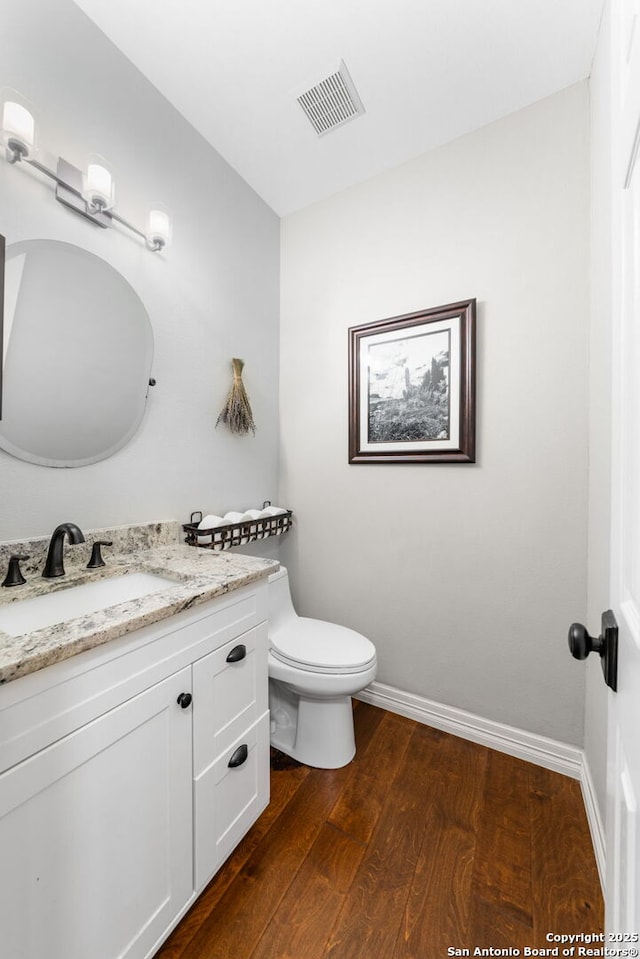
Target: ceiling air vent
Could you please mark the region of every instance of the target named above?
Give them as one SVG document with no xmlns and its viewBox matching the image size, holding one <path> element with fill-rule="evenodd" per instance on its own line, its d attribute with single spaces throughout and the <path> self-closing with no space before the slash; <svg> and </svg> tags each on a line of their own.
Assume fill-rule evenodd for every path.
<svg viewBox="0 0 640 959">
<path fill-rule="evenodd" d="M 345 64 L 341 62 L 338 70 L 297 97 L 298 101 L 318 135 L 321 136 L 364 113 L 363 105 L 352 81 Z"/>
</svg>

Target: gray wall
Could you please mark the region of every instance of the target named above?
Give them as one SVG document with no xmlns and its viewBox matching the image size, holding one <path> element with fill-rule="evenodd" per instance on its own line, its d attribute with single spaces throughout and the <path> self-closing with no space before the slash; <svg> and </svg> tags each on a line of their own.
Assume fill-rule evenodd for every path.
<svg viewBox="0 0 640 959">
<path fill-rule="evenodd" d="M 599 635 L 601 612 L 609 607 L 611 423 L 611 238 L 611 120 L 610 87 L 611 81 L 609 4 L 606 4 L 590 84 L 591 114 L 591 185 L 592 209 L 591 249 L 591 289 L 589 399 L 589 529 L 588 552 L 588 627 L 592 635 Z M 597 799 L 601 821 L 605 819 L 606 797 L 607 695 L 598 658 L 592 655 L 587 662 L 585 725 L 585 751 Z"/>
<path fill-rule="evenodd" d="M 283 558 L 291 565 L 294 596 L 299 613 L 336 620 L 368 634 L 378 646 L 380 682 L 566 742 L 582 745 L 585 671 L 567 654 L 567 625 L 586 614 L 587 496 L 587 355 L 589 220 L 588 90 L 586 82 L 285 219 L 281 226 L 281 497 L 296 510 L 297 525 L 283 545 Z M 470 297 L 479 300 L 477 465 L 347 465 L 347 331 L 348 327 Z"/>
<path fill-rule="evenodd" d="M 277 407 L 279 278 L 279 219 L 69 0 L 47 4 L 32 0 L 3 4 L 0 49 L 3 82 L 29 98 L 37 109 L 41 139 L 46 150 L 81 167 L 92 150 L 102 154 L 114 165 L 119 213 L 143 226 L 147 202 L 164 201 L 174 216 L 174 245 L 162 256 L 153 255 L 125 230 L 99 230 L 55 202 L 51 183 L 32 171 L 0 162 L 0 231 L 10 243 L 32 238 L 50 238 L 76 244 L 109 261 L 135 289 L 148 310 L 155 335 L 154 388 L 142 428 L 127 446 L 107 461 L 76 469 L 54 469 L 26 464 L 0 451 L 0 539 L 49 533 L 58 522 L 70 519 L 87 528 L 162 519 L 186 520 L 192 509 L 216 512 L 252 506 L 277 495 Z M 245 380 L 259 430 L 255 437 L 239 438 L 214 425 L 231 383 L 231 357 L 245 359 Z M 65 377 L 64 356 L 51 357 Z"/>
</svg>

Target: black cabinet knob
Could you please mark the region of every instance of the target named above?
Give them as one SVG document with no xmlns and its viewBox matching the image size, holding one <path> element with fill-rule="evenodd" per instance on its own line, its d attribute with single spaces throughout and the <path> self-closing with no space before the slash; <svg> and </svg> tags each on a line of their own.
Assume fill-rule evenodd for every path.
<svg viewBox="0 0 640 959">
<path fill-rule="evenodd" d="M 230 651 L 226 658 L 226 662 L 230 663 L 234 663 L 238 662 L 242 660 L 246 657 L 246 646 L 243 644 L 239 644 Z"/>
<path fill-rule="evenodd" d="M 249 752 L 247 744 L 241 744 L 234 752 L 229 760 L 228 765 L 229 768 L 236 768 L 244 764 L 248 757 L 248 752 Z"/>
<path fill-rule="evenodd" d="M 177 701 L 178 705 L 180 705 L 182 709 L 186 709 L 191 705 L 192 701 L 192 695 L 187 692 L 183 692 L 178 696 Z"/>
</svg>

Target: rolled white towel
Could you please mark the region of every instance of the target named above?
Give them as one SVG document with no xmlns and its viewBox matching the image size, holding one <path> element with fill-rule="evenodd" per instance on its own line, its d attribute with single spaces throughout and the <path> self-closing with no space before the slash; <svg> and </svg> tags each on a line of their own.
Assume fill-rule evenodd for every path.
<svg viewBox="0 0 640 959">
<path fill-rule="evenodd" d="M 250 522 L 252 518 L 247 512 L 230 511 L 225 514 L 224 519 L 225 524 L 235 524 L 245 522 Z"/>
<path fill-rule="evenodd" d="M 224 523 L 224 518 L 215 514 L 207 514 L 199 524 L 198 527 L 200 529 L 205 529 L 214 528 Z"/>
<path fill-rule="evenodd" d="M 263 538 L 264 534 L 259 523 L 259 520 L 263 519 L 265 515 L 262 509 L 253 508 L 247 510 L 245 514 L 250 519 L 252 524 L 251 529 L 252 539 L 258 539 Z"/>
<path fill-rule="evenodd" d="M 210 530 L 220 526 L 225 522 L 223 518 L 214 514 L 207 514 L 198 525 L 198 529 L 206 530 Z M 212 542 L 212 535 L 198 535 L 197 538 L 198 543 L 203 544 L 207 544 Z"/>
<path fill-rule="evenodd" d="M 242 513 L 235 511 L 230 511 L 224 516 L 225 522 L 232 524 L 244 523 L 249 524 L 254 521 L 250 511 L 247 511 Z M 240 544 L 247 544 L 250 540 L 249 530 L 241 535 Z"/>
<path fill-rule="evenodd" d="M 268 515 L 272 516 L 279 515 L 283 514 L 287 512 L 287 510 L 281 507 L 270 506 L 265 508 L 264 512 Z"/>
<path fill-rule="evenodd" d="M 265 532 L 264 525 L 259 522 L 262 520 L 270 518 L 271 514 L 264 509 L 252 508 L 254 509 L 248 509 L 246 515 L 251 516 L 253 522 L 257 523 L 254 533 L 255 538 L 259 539 L 264 538 L 266 534 Z"/>
</svg>

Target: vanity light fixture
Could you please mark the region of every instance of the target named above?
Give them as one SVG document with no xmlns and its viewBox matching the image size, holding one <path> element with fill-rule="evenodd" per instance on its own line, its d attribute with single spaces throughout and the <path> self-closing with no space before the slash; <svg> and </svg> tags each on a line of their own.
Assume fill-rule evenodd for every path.
<svg viewBox="0 0 640 959">
<path fill-rule="evenodd" d="M 163 250 L 168 246 L 171 238 L 171 219 L 166 209 L 159 203 L 149 212 L 147 233 L 142 231 L 115 212 L 115 185 L 112 173 L 104 159 L 96 155 L 90 156 L 85 174 L 62 157 L 58 158 L 56 171 L 51 169 L 35 158 L 36 129 L 34 116 L 24 101 L 12 91 L 9 98 L 4 100 L 2 110 L 1 141 L 5 148 L 6 159 L 11 164 L 26 163 L 56 182 L 56 199 L 95 224 L 106 228 L 117 222 L 143 239 L 150 250 L 156 252 Z"/>
<path fill-rule="evenodd" d="M 149 210 L 148 217 L 146 238 L 148 243 L 152 245 L 152 248 L 161 249 L 170 243 L 172 234 L 172 227 L 171 218 L 167 210 L 162 204 L 157 203 Z"/>
<path fill-rule="evenodd" d="M 33 151 L 35 139 L 35 121 L 33 116 L 26 107 L 20 103 L 12 101 L 6 101 L 3 107 L 2 130 L 3 141 L 10 152 L 18 159 L 27 159 Z"/>
<path fill-rule="evenodd" d="M 89 159 L 83 185 L 83 197 L 90 209 L 96 212 L 104 212 L 112 209 L 115 201 L 115 187 L 113 177 L 104 160 L 96 155 L 92 155 Z"/>
</svg>

